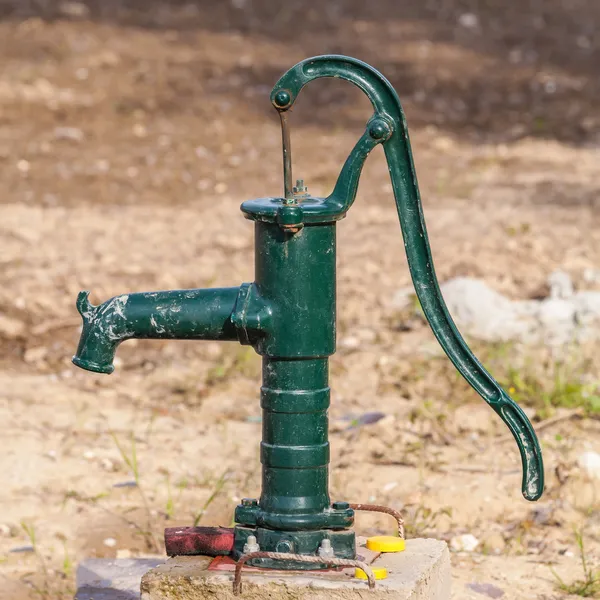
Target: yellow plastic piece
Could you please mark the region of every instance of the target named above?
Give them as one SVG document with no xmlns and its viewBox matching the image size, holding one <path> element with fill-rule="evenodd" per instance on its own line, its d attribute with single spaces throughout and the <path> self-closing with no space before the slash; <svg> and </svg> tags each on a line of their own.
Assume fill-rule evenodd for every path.
<svg viewBox="0 0 600 600">
<path fill-rule="evenodd" d="M 401 552 L 405 550 L 405 540 L 401 538 L 392 536 L 376 536 L 367 539 L 366 546 L 368 549 L 376 552 L 389 553 Z"/>
<path fill-rule="evenodd" d="M 372 567 L 372 569 L 375 579 L 378 580 L 387 579 L 388 575 L 387 569 L 383 567 Z M 356 568 L 355 571 L 355 578 L 366 580 L 369 579 L 365 573 L 362 569 Z"/>
</svg>

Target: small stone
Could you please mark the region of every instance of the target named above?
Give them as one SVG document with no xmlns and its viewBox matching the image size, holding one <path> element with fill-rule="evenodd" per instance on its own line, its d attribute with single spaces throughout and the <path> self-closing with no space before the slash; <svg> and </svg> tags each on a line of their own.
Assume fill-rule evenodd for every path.
<svg viewBox="0 0 600 600">
<path fill-rule="evenodd" d="M 36 550 L 35 549 L 32 545 L 25 545 L 21 546 L 15 547 L 9 550 L 10 553 L 32 553 Z"/>
<path fill-rule="evenodd" d="M 104 159 L 98 159 L 95 164 L 96 168 L 99 172 L 104 173 L 108 172 L 110 169 L 110 164 L 108 160 Z"/>
<path fill-rule="evenodd" d="M 100 462 L 100 467 L 107 471 L 115 471 L 115 465 L 112 460 L 111 460 L 107 458 L 102 458 Z"/>
<path fill-rule="evenodd" d="M 62 2 L 59 6 L 59 11 L 64 15 L 70 17 L 81 18 L 89 16 L 89 8 L 85 4 L 78 2 Z"/>
<path fill-rule="evenodd" d="M 452 139 L 445 136 L 439 135 L 433 140 L 432 145 L 436 150 L 445 151 L 451 150 L 455 145 Z"/>
<path fill-rule="evenodd" d="M 466 587 L 474 591 L 479 594 L 486 596 L 493 599 L 498 599 L 504 596 L 504 591 L 501 589 L 491 584 L 487 583 L 479 583 L 476 582 L 472 583 L 466 584 Z"/>
<path fill-rule="evenodd" d="M 356 337 L 352 336 L 348 336 L 341 339 L 339 343 L 340 347 L 347 349 L 358 349 L 361 344 L 361 340 Z"/>
<path fill-rule="evenodd" d="M 456 552 L 472 552 L 476 549 L 480 542 L 474 535 L 470 534 L 463 534 L 452 538 L 450 544 L 451 549 Z"/>
<path fill-rule="evenodd" d="M 479 27 L 479 20 L 478 16 L 472 13 L 465 13 L 459 16 L 458 23 L 463 27 L 469 29 L 473 29 Z"/>
<path fill-rule="evenodd" d="M 115 547 L 117 544 L 117 542 L 115 538 L 110 537 L 105 539 L 104 538 L 103 543 L 104 545 L 110 548 Z"/>
<path fill-rule="evenodd" d="M 95 452 L 91 450 L 88 450 L 83 453 L 83 457 L 87 460 L 91 460 L 95 458 L 96 456 Z"/>
<path fill-rule="evenodd" d="M 1 315 L 0 314 L 0 336 L 9 339 L 16 339 L 23 336 L 25 329 L 25 323 L 17 319 Z"/>
<path fill-rule="evenodd" d="M 17 169 L 22 173 L 27 173 L 29 172 L 31 168 L 31 164 L 26 160 L 22 159 L 17 162 Z"/>
<path fill-rule="evenodd" d="M 82 142 L 85 136 L 84 132 L 80 129 L 75 127 L 57 127 L 54 131 L 54 137 L 59 140 L 68 140 L 78 142 Z"/>
<path fill-rule="evenodd" d="M 5 537 L 11 537 L 11 528 L 8 524 L 4 523 L 0 523 L 0 536 Z"/>
<path fill-rule="evenodd" d="M 580 455 L 577 462 L 580 468 L 591 478 L 596 479 L 600 479 L 600 454 L 592 451 L 587 451 Z"/>
<path fill-rule="evenodd" d="M 133 127 L 133 133 L 136 137 L 141 138 L 143 138 L 147 136 L 147 129 L 144 125 L 140 123 L 136 123 Z"/>
<path fill-rule="evenodd" d="M 26 363 L 31 364 L 35 364 L 43 362 L 47 354 L 48 350 L 46 347 L 36 347 L 26 350 L 23 358 Z"/>
<path fill-rule="evenodd" d="M 58 460 L 57 459 L 57 452 L 54 450 L 49 450 L 43 455 L 50 459 L 54 461 Z"/>
</svg>

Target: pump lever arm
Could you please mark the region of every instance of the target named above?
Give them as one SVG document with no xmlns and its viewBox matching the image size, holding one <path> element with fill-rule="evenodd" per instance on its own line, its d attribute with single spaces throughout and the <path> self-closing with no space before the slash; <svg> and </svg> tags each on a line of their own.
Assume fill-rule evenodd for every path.
<svg viewBox="0 0 600 600">
<path fill-rule="evenodd" d="M 361 61 L 344 56 L 326 55 L 302 61 L 285 73 L 276 84 L 270 98 L 279 112 L 287 111 L 293 104 L 302 88 L 312 80 L 323 77 L 341 78 L 358 86 L 369 98 L 375 110 L 366 132 L 353 151 L 359 160 L 349 160 L 328 200 L 336 203 L 344 213 L 353 202 L 363 161 L 371 148 L 365 136 L 371 137 L 374 142 L 383 144 L 389 170 L 412 280 L 424 313 L 438 341 L 459 372 L 509 427 L 519 447 L 523 468 L 522 493 L 527 500 L 537 500 L 542 494 L 544 486 L 543 461 L 539 444 L 531 423 L 523 411 L 508 395 L 476 358 L 458 331 L 449 313 L 440 291 L 432 260 L 404 113 L 399 99 L 391 84 L 377 71 Z"/>
</svg>

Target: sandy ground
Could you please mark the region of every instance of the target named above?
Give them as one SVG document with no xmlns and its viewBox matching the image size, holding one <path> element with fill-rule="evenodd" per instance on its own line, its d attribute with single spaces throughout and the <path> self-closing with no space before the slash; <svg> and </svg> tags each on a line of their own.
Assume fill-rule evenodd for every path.
<svg viewBox="0 0 600 600">
<path fill-rule="evenodd" d="M 78 371 L 70 362 L 80 331 L 74 301 L 79 289 L 90 289 L 96 303 L 121 292 L 238 284 L 253 279 L 253 230 L 237 209 L 243 199 L 281 193 L 280 127 L 267 95 L 280 74 L 301 58 L 326 52 L 347 53 L 372 63 L 391 79 L 405 104 L 438 276 L 443 280 L 459 275 L 477 276 L 515 299 L 544 295 L 547 276 L 558 267 L 570 273 L 579 289 L 599 289 L 583 273 L 600 265 L 600 138 L 598 6 L 595 2 L 397 2 L 220 2 L 0 2 L 0 417 L 3 424 L 0 502 L 0 598 L 70 598 L 76 562 L 86 557 L 161 554 L 161 529 L 176 524 L 229 524 L 235 503 L 260 491 L 259 358 L 236 344 L 129 341 L 119 349 L 116 373 L 109 377 Z M 546 464 L 547 490 L 535 506 L 521 499 L 519 453 L 498 419 L 453 372 L 420 317 L 396 309 L 393 296 L 410 283 L 383 153 L 377 150 L 366 165 L 355 208 L 339 226 L 339 351 L 331 360 L 332 498 L 388 504 L 406 511 L 409 534 L 451 539 L 470 532 L 480 541 L 474 552 L 454 553 L 455 599 L 507 598 L 563 599 L 554 571 L 567 582 L 583 578 L 574 529 L 583 532 L 589 568 L 600 568 L 600 484 L 580 469 L 576 460 L 585 450 L 600 451 L 600 422 L 592 415 L 572 414 L 557 391 L 551 408 L 523 393 L 526 411 L 539 423 Z M 292 117 L 295 171 L 314 193 L 326 194 L 370 113 L 367 101 L 347 84 L 322 80 L 304 92 Z M 541 393 L 555 385 L 555 355 L 542 348 L 476 346 L 494 372 L 504 379 L 536 371 Z M 597 348 L 573 349 L 560 377 L 591 392 L 599 377 Z M 367 533 L 392 529 L 387 519 L 360 515 L 357 528 Z M 348 429 L 351 419 L 376 410 L 386 415 L 377 423 Z"/>
</svg>

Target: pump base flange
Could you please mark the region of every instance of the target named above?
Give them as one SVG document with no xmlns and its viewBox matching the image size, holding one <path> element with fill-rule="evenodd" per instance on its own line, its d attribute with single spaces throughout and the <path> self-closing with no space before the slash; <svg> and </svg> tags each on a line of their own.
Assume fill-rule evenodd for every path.
<svg viewBox="0 0 600 600">
<path fill-rule="evenodd" d="M 261 551 L 318 556 L 319 547 L 324 539 L 330 540 L 335 557 L 340 558 L 354 559 L 356 555 L 356 538 L 353 530 L 345 530 L 337 531 L 328 529 L 308 531 L 277 531 L 259 527 L 252 527 L 236 525 L 234 531 L 234 544 L 233 557 L 236 561 L 244 553 L 243 549 L 249 536 L 254 535 Z M 249 565 L 256 567 L 284 570 L 314 570 L 331 568 L 326 565 L 309 564 L 291 560 L 287 561 L 275 560 L 267 558 L 258 558 L 247 561 Z"/>
</svg>

